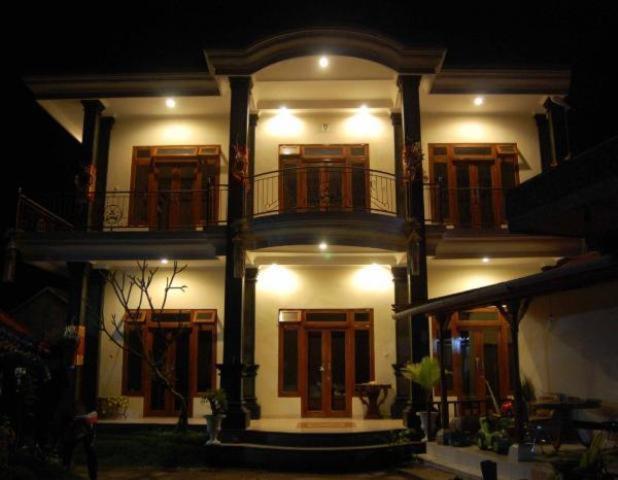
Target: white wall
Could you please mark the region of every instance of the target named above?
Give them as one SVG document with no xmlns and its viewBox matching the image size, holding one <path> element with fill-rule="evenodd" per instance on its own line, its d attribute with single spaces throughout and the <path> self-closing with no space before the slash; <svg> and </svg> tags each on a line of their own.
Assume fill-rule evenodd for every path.
<svg viewBox="0 0 618 480">
<path fill-rule="evenodd" d="M 279 150 L 279 144 L 369 144 L 369 160 L 370 168 L 394 173 L 394 150 L 393 129 L 389 114 L 383 112 L 361 114 L 357 113 L 339 113 L 324 112 L 322 113 L 288 113 L 283 116 L 276 113 L 265 113 L 260 116 L 256 131 L 256 159 L 255 172 L 260 173 L 278 169 Z M 327 124 L 327 131 L 323 130 L 323 124 Z"/>
<path fill-rule="evenodd" d="M 256 301 L 256 363 L 260 365 L 256 383 L 256 392 L 264 417 L 299 417 L 301 412 L 300 398 L 278 398 L 278 329 L 277 316 L 280 308 L 374 308 L 375 365 L 376 381 L 390 384 L 394 387 L 394 379 L 391 366 L 395 361 L 395 326 L 391 316 L 391 305 L 394 301 L 392 276 L 388 267 L 371 270 L 361 267 L 341 267 L 323 268 L 301 267 L 277 267 L 274 271 L 261 266 L 257 284 Z M 363 416 L 363 409 L 359 399 L 353 398 L 353 416 Z M 388 398 L 382 409 L 387 412 L 394 394 L 392 389 Z M 374 288 L 369 288 L 367 271 L 373 271 L 370 282 Z"/>
<path fill-rule="evenodd" d="M 520 158 L 520 181 L 523 181 L 541 172 L 540 155 L 536 126 L 532 114 L 502 114 L 485 115 L 457 114 L 423 113 L 421 117 L 423 150 L 426 154 L 426 161 L 428 161 L 428 143 L 516 143 L 519 151 L 525 162 Z"/>
<path fill-rule="evenodd" d="M 128 117 L 118 119 L 113 126 L 111 135 L 107 184 L 107 190 L 130 190 L 132 154 L 134 146 L 191 145 L 220 145 L 223 156 L 221 162 L 221 173 L 225 184 L 227 177 L 227 160 L 229 129 L 229 118 L 225 116 L 186 116 L 177 118 L 163 117 Z"/>
<path fill-rule="evenodd" d="M 224 289 L 224 268 L 190 268 L 178 275 L 176 285 L 187 285 L 186 291 L 170 290 L 165 308 L 176 309 L 217 309 L 218 316 L 217 333 L 217 361 L 222 360 L 223 346 Z M 100 345 L 99 382 L 98 397 L 120 396 L 122 389 L 122 367 L 123 357 L 122 350 L 102 333 Z M 104 303 L 104 312 L 106 323 L 111 328 L 112 314 L 121 319 L 124 312 L 110 285 L 105 288 Z M 162 269 L 157 274 L 150 290 L 155 308 L 160 308 L 166 279 L 170 273 L 169 269 Z M 143 399 L 139 397 L 131 397 L 128 412 L 128 417 L 141 417 L 143 413 Z M 193 415 L 197 416 L 201 414 L 204 408 L 199 399 L 194 399 Z M 134 294 L 132 307 L 137 306 L 137 298 Z M 148 308 L 144 304 L 141 308 Z"/>
<path fill-rule="evenodd" d="M 536 394 L 559 393 L 585 398 L 597 398 L 613 404 L 618 409 L 618 356 L 616 347 L 618 310 L 618 282 L 614 281 L 585 288 L 543 296 L 533 300 L 520 325 L 520 363 L 523 375 L 530 379 L 535 388 Z"/>
</svg>

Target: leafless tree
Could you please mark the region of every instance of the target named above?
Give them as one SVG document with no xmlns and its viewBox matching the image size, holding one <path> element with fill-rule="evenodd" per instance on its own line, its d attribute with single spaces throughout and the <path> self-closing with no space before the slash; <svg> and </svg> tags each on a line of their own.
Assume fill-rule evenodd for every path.
<svg viewBox="0 0 618 480">
<path fill-rule="evenodd" d="M 177 277 L 186 269 L 187 265 L 181 267 L 174 261 L 171 271 L 166 278 L 161 302 L 156 306 L 152 293 L 153 280 L 162 272 L 157 268 L 151 268 L 146 261 L 138 261 L 136 272 L 116 271 L 108 271 L 103 273 L 106 282 L 111 288 L 124 311 L 121 317 L 114 313 L 110 316 L 110 322 L 106 322 L 105 314 L 102 310 L 99 326 L 103 334 L 119 348 L 140 358 L 150 372 L 151 376 L 159 381 L 174 397 L 180 407 L 177 428 L 185 431 L 188 424 L 188 400 L 185 394 L 177 389 L 175 382 L 175 373 L 166 360 L 172 346 L 180 335 L 186 333 L 188 326 L 179 320 L 173 326 L 166 321 L 163 330 L 162 320 L 169 294 L 173 290 L 185 291 L 186 285 L 177 284 Z M 151 310 L 151 323 L 154 319 L 156 331 L 162 336 L 158 339 L 156 351 L 152 345 L 148 345 L 145 328 L 133 328 L 142 325 L 138 323 L 144 310 Z M 135 333 L 140 341 L 129 341 L 130 332 Z"/>
</svg>

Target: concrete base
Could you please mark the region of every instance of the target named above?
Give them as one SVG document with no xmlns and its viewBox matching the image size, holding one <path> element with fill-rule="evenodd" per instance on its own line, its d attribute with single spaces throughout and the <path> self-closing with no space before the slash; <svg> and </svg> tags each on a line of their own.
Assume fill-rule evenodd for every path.
<svg viewBox="0 0 618 480">
<path fill-rule="evenodd" d="M 533 449 L 532 445 L 526 444 L 512 444 L 509 448 L 508 455 L 508 459 L 512 462 L 529 462 L 534 460 L 534 456 Z"/>
<path fill-rule="evenodd" d="M 482 479 L 480 462 L 484 460 L 490 460 L 497 463 L 498 480 L 518 480 L 525 479 L 544 480 L 552 478 L 553 471 L 550 465 L 545 462 L 534 461 L 530 462 L 517 462 L 505 455 L 500 455 L 490 451 L 484 451 L 475 446 L 463 447 L 456 447 L 440 445 L 430 441 L 426 447 L 426 453 L 418 456 L 427 464 L 440 469 L 454 473 L 466 479 Z"/>
</svg>

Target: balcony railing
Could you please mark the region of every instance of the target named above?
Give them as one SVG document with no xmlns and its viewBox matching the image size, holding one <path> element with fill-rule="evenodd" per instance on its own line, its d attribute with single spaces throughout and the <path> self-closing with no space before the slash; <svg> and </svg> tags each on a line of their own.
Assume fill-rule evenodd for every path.
<svg viewBox="0 0 618 480">
<path fill-rule="evenodd" d="M 385 172 L 361 168 L 316 166 L 292 168 L 258 174 L 252 178 L 245 197 L 245 212 L 255 217 L 287 213 L 324 212 L 363 212 L 378 213 L 392 216 L 397 215 L 397 180 L 395 175 Z"/>
<path fill-rule="evenodd" d="M 162 190 L 155 192 L 118 191 L 93 194 L 86 199 L 77 201 L 75 196 L 62 194 L 37 196 L 37 201 L 20 193 L 17 206 L 16 228 L 23 231 L 38 231 L 43 232 L 76 230 L 99 231 L 176 231 L 203 230 L 213 225 L 225 223 L 227 207 L 227 185 L 218 185 L 206 190 Z M 85 217 L 90 220 L 84 222 Z"/>
<path fill-rule="evenodd" d="M 218 185 L 206 190 L 162 190 L 155 192 L 120 191 L 97 193 L 78 202 L 74 196 L 65 194 L 37 196 L 35 200 L 23 194 L 19 195 L 16 228 L 23 231 L 61 231 L 76 230 L 99 231 L 175 231 L 203 230 L 214 225 L 225 223 L 227 210 L 227 185 Z M 391 216 L 407 217 L 406 186 L 391 173 L 360 168 L 302 167 L 264 173 L 252 177 L 245 190 L 244 207 L 246 216 L 260 217 L 291 213 L 298 214 L 314 212 L 369 213 Z M 496 188 L 450 188 L 440 184 L 424 184 L 425 223 L 472 229 L 498 228 L 506 224 L 504 205 L 505 190 Z M 91 219 L 84 225 L 84 218 Z"/>
</svg>

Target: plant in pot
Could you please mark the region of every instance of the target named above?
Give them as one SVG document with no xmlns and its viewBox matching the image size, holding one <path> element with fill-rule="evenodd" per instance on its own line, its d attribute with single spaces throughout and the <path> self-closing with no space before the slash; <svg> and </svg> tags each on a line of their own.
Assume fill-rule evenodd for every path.
<svg viewBox="0 0 618 480">
<path fill-rule="evenodd" d="M 440 380 L 440 369 L 438 361 L 435 358 L 426 356 L 418 363 L 410 363 L 403 367 L 402 373 L 405 377 L 421 386 L 426 393 L 427 397 L 426 402 L 427 410 L 419 413 L 421 420 L 421 426 L 427 438 L 431 439 L 432 434 L 433 434 L 437 416 L 437 412 L 433 411 L 432 406 L 432 393 L 433 389 Z"/>
<path fill-rule="evenodd" d="M 207 427 L 209 438 L 206 443 L 206 445 L 211 445 L 220 444 L 218 437 L 221 428 L 221 424 L 227 409 L 227 399 L 225 391 L 221 389 L 207 391 L 202 398 L 202 402 L 207 404 L 210 411 L 211 412 L 204 415 L 207 423 Z"/>
</svg>

